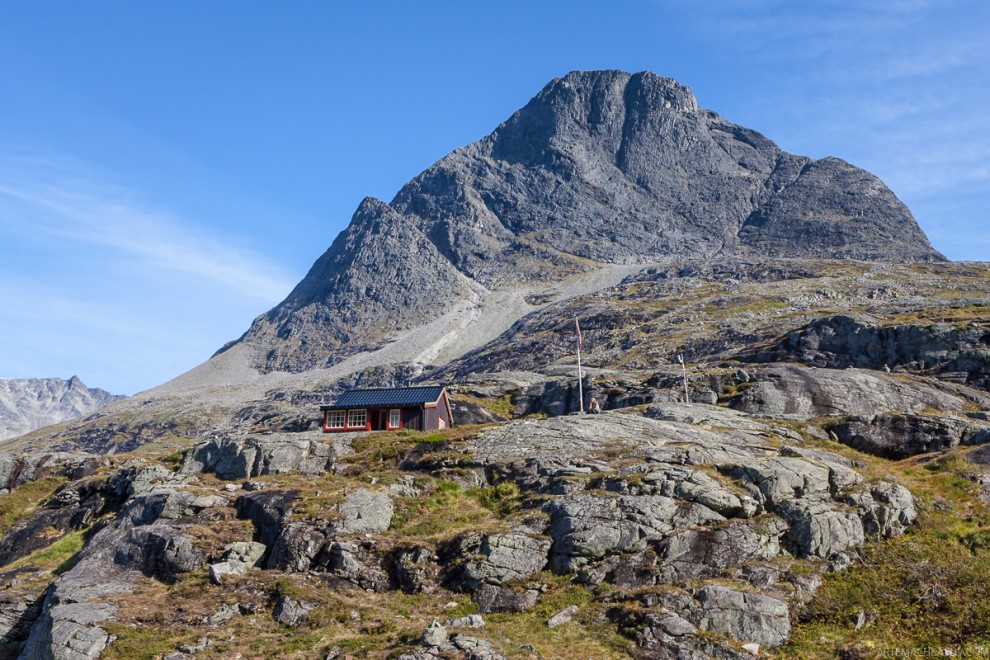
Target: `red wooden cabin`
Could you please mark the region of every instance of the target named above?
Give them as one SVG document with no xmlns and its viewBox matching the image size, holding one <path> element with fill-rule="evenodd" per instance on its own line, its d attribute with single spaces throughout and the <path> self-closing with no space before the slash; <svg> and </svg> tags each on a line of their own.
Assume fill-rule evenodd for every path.
<svg viewBox="0 0 990 660">
<path fill-rule="evenodd" d="M 355 389 L 343 393 L 331 404 L 321 406 L 324 432 L 352 431 L 391 430 L 406 428 L 416 430 L 434 430 L 453 426 L 453 421 L 449 400 L 444 386 L 422 386 L 420 387 Z"/>
</svg>

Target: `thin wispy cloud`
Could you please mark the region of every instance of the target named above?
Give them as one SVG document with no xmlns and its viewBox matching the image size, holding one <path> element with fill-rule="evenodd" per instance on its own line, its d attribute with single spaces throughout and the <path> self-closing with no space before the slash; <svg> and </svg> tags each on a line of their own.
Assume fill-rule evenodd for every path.
<svg viewBox="0 0 990 660">
<path fill-rule="evenodd" d="M 119 393 L 129 393 L 158 384 L 197 365 L 245 330 L 252 319 L 284 298 L 294 284 L 283 268 L 256 249 L 245 247 L 250 238 L 222 234 L 218 228 L 206 229 L 173 210 L 147 203 L 127 188 L 110 183 L 78 162 L 32 154 L 0 154 L 0 345 L 9 347 L 0 366 L 0 378 L 79 374 L 85 382 Z"/>
<path fill-rule="evenodd" d="M 292 282 L 260 254 L 230 246 L 229 240 L 213 235 L 184 222 L 169 211 L 151 208 L 135 200 L 133 193 L 91 180 L 78 173 L 68 176 L 63 175 L 64 164 L 51 165 L 34 158 L 33 178 L 24 175 L 23 166 L 15 169 L 8 164 L 0 168 L 0 203 L 6 202 L 2 222 L 9 230 L 27 232 L 35 237 L 46 236 L 63 246 L 88 245 L 104 248 L 120 257 L 138 260 L 143 268 L 156 269 L 193 276 L 221 285 L 236 295 L 269 302 L 278 300 L 290 290 Z"/>
</svg>

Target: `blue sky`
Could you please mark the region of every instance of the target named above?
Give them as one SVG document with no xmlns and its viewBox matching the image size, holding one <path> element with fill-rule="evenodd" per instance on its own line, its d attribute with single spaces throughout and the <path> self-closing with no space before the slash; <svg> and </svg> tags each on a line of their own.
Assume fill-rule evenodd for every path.
<svg viewBox="0 0 990 660">
<path fill-rule="evenodd" d="M 362 196 L 390 199 L 402 184 L 443 155 L 490 132 L 551 79 L 575 69 L 651 70 L 691 86 L 702 106 L 767 135 L 788 151 L 813 157 L 838 156 L 878 174 L 909 205 L 936 247 L 955 260 L 990 260 L 990 4 L 979 0 L 819 0 L 813 3 L 767 0 L 504 1 L 500 3 L 261 1 L 81 2 L 0 2 L 0 377 L 80 376 L 88 385 L 128 394 L 154 386 L 199 364 L 285 296 L 348 221 Z"/>
</svg>

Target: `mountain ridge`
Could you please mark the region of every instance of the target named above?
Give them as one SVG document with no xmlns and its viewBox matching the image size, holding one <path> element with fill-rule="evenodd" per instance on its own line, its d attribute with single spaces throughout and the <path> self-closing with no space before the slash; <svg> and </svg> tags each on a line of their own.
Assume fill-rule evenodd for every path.
<svg viewBox="0 0 990 660">
<path fill-rule="evenodd" d="M 14 379 L 0 379 L 0 441 L 7 440 L 46 426 L 83 416 L 115 401 L 127 398 L 121 395 L 113 395 L 103 389 L 86 387 L 77 375 L 67 380 L 58 378 Z"/>
<path fill-rule="evenodd" d="M 649 72 L 592 71 L 571 73 L 553 81 L 489 135 L 451 152 L 408 182 L 388 204 L 370 197 L 362 201 L 349 224 L 284 301 L 257 319 L 240 340 L 258 348 L 252 365 L 262 371 L 298 371 L 329 366 L 350 355 L 380 348 L 396 333 L 423 325 L 460 301 L 531 282 L 553 282 L 609 264 L 652 264 L 672 259 L 752 256 L 908 262 L 945 261 L 931 246 L 910 212 L 878 178 L 837 158 L 812 159 L 787 153 L 758 132 L 728 122 L 712 111 L 701 109 L 688 87 Z"/>
</svg>

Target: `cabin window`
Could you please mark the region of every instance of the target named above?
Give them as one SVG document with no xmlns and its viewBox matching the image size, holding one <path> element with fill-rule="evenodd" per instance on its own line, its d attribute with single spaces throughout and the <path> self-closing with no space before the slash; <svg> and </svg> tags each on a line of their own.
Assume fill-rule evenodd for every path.
<svg viewBox="0 0 990 660">
<path fill-rule="evenodd" d="M 346 415 L 344 410 L 333 410 L 328 412 L 327 424 L 327 428 L 334 429 L 341 429 L 345 427 L 345 423 Z"/>
<path fill-rule="evenodd" d="M 392 409 L 389 411 L 388 428 L 391 429 L 396 429 L 400 428 L 401 424 L 401 409 Z"/>
<path fill-rule="evenodd" d="M 347 426 L 351 428 L 361 427 L 362 428 L 367 425 L 367 410 L 365 409 L 347 410 L 348 415 L 347 420 Z"/>
<path fill-rule="evenodd" d="M 438 429 L 442 429 L 446 428 L 446 422 L 443 417 L 438 417 Z"/>
</svg>

